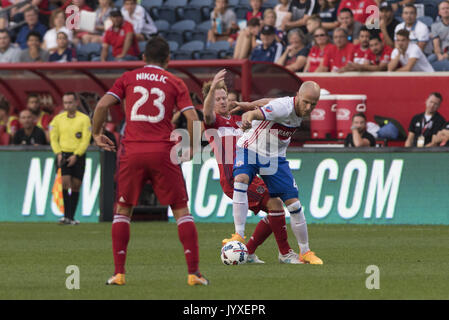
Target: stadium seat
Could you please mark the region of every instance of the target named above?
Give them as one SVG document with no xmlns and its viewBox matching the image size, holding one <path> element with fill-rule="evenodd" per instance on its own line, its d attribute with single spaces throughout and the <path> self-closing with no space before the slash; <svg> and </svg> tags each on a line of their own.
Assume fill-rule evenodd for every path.
<svg viewBox="0 0 449 320">
<path fill-rule="evenodd" d="M 250 3 L 249 0 L 239 0 L 239 5 L 241 6 L 245 6 L 250 7 Z"/>
<path fill-rule="evenodd" d="M 170 23 L 168 21 L 164 20 L 156 20 L 154 22 L 157 28 L 158 32 L 164 32 L 169 30 L 170 28 Z"/>
<path fill-rule="evenodd" d="M 156 7 L 161 7 L 163 4 L 163 0 L 142 0 L 141 2 L 141 6 L 143 6 L 149 13 L 151 9 L 151 8 Z"/>
<path fill-rule="evenodd" d="M 157 18 L 161 20 L 165 20 L 167 21 L 171 24 L 175 23 L 177 19 L 175 10 L 173 8 L 167 7 L 162 7 L 164 6 L 157 8 Z"/>
<path fill-rule="evenodd" d="M 193 20 L 197 23 L 201 23 L 202 21 L 209 20 L 210 18 L 210 13 L 214 5 L 212 0 L 193 0 L 183 9 L 184 15 L 184 19 L 189 19 Z"/>
<path fill-rule="evenodd" d="M 433 18 L 428 16 L 424 16 L 417 18 L 417 19 L 425 24 L 430 28 L 433 23 Z"/>
<path fill-rule="evenodd" d="M 158 13 L 158 18 L 167 20 L 171 23 L 173 23 L 178 20 L 183 19 L 183 8 L 188 5 L 187 4 L 188 0 L 168 0 L 170 1 L 165 1 L 162 6 L 161 6 L 157 9 Z"/>
<path fill-rule="evenodd" d="M 175 60 L 179 60 L 198 59 L 199 57 L 199 53 L 203 50 L 205 45 L 202 41 L 198 41 L 194 40 L 196 41 L 191 41 L 184 44 L 178 50 L 173 53 L 173 56 Z"/>
<path fill-rule="evenodd" d="M 424 3 L 424 12 L 425 16 L 433 17 L 431 18 L 434 19 L 438 16 L 438 8 L 436 4 L 432 2 L 428 2 Z"/>
<path fill-rule="evenodd" d="M 279 3 L 278 0 L 265 0 L 263 4 L 262 3 L 262 8 L 269 8 L 274 9 L 275 6 Z"/>
<path fill-rule="evenodd" d="M 203 30 L 207 32 L 208 31 L 211 29 L 212 25 L 210 20 L 206 21 L 205 21 L 201 23 L 196 26 L 196 30 Z"/>
<path fill-rule="evenodd" d="M 167 41 L 171 52 L 173 52 L 177 50 L 178 50 L 179 46 L 179 44 L 177 42 L 173 41 Z"/>
<path fill-rule="evenodd" d="M 184 20 L 177 22 L 171 26 L 170 30 L 166 32 L 166 39 L 171 41 L 175 41 L 179 44 L 181 45 L 182 43 L 191 41 L 192 35 L 192 30 L 194 30 L 196 25 L 194 21 L 192 20 Z"/>
<path fill-rule="evenodd" d="M 124 0 L 114 0 L 114 4 L 116 8 L 121 8 L 123 6 L 124 2 Z"/>
<path fill-rule="evenodd" d="M 236 12 L 237 20 L 245 20 L 246 18 L 246 14 L 248 10 L 249 12 L 249 7 L 245 6 L 238 5 L 234 10 L 235 14 Z"/>
<path fill-rule="evenodd" d="M 207 42 L 207 38 L 208 32 L 209 31 L 196 29 L 192 31 L 192 35 L 191 40 L 197 40 L 205 42 Z"/>
<path fill-rule="evenodd" d="M 88 61 L 92 60 L 93 57 L 100 56 L 101 54 L 102 45 L 99 43 L 89 43 L 79 46 L 77 49 L 77 53 L 78 61 Z"/>
<path fill-rule="evenodd" d="M 231 49 L 230 45 L 228 41 L 216 41 L 218 42 L 211 43 L 207 49 L 200 52 L 199 57 L 201 59 L 222 59 L 226 57 L 229 53 L 230 48 Z"/>
<path fill-rule="evenodd" d="M 228 0 L 228 6 L 230 7 L 234 7 L 239 5 L 239 0 Z M 248 3 L 249 5 L 249 2 Z"/>
<path fill-rule="evenodd" d="M 142 53 L 146 52 L 145 51 L 145 49 L 147 41 L 141 41 L 138 43 L 139 49 L 139 51 Z"/>
<path fill-rule="evenodd" d="M 200 8 L 194 7 L 189 7 L 191 6 L 187 7 L 184 7 L 183 10 L 183 16 L 186 20 L 187 19 L 195 21 L 195 23 L 201 23 L 203 20 L 202 12 L 201 12 Z"/>
</svg>

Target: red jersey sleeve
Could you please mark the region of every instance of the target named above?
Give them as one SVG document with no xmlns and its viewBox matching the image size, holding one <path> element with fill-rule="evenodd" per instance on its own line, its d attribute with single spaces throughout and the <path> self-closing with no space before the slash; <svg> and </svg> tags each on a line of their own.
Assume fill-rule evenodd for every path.
<svg viewBox="0 0 449 320">
<path fill-rule="evenodd" d="M 102 42 L 106 44 L 110 44 L 109 37 L 110 39 L 109 35 L 110 37 L 110 32 L 107 30 L 106 30 L 103 37 L 102 38 Z"/>
<path fill-rule="evenodd" d="M 126 72 L 125 74 L 124 74 L 114 82 L 113 86 L 108 90 L 107 94 L 109 94 L 113 96 L 119 100 L 120 102 L 125 96 L 125 90 L 126 92 L 125 83 L 125 78 L 127 74 Z"/>
<path fill-rule="evenodd" d="M 132 24 L 127 22 L 124 22 L 123 26 L 123 30 L 127 33 L 125 34 L 130 33 L 134 33 L 134 29 Z"/>
<path fill-rule="evenodd" d="M 189 109 L 194 109 L 193 104 L 191 100 L 188 88 L 182 80 L 177 81 L 177 90 L 178 92 L 176 98 L 176 105 L 179 111 L 183 112 Z"/>
</svg>

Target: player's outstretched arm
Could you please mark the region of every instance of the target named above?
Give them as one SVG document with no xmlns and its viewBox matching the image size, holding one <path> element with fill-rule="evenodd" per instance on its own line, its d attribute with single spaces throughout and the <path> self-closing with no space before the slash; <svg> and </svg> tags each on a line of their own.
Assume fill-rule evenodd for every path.
<svg viewBox="0 0 449 320">
<path fill-rule="evenodd" d="M 275 98 L 264 98 L 250 102 L 240 102 L 234 101 L 234 106 L 229 113 L 234 114 L 241 111 L 245 112 L 254 110 L 261 106 L 263 106 L 267 104 L 272 100 Z"/>
<path fill-rule="evenodd" d="M 215 92 L 217 84 L 221 81 L 223 81 L 226 74 L 226 70 L 222 69 L 217 73 L 213 79 L 208 93 L 206 97 L 205 98 L 203 108 L 204 122 L 208 125 L 214 124 L 215 120 L 214 104 L 215 96 Z"/>
<path fill-rule="evenodd" d="M 251 128 L 252 126 L 252 121 L 255 120 L 264 120 L 265 118 L 261 110 L 260 109 L 256 109 L 245 113 L 242 115 L 242 130 L 246 130 Z"/>
<path fill-rule="evenodd" d="M 120 102 L 117 98 L 109 94 L 105 94 L 98 102 L 93 116 L 92 131 L 92 135 L 96 145 L 101 148 L 107 151 L 116 151 L 114 143 L 102 133 L 103 126 L 107 119 L 108 110 L 111 106 L 115 105 Z"/>
</svg>

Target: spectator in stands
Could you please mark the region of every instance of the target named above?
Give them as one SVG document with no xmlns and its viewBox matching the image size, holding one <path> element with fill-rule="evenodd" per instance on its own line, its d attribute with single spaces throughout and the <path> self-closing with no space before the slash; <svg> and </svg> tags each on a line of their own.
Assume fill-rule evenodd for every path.
<svg viewBox="0 0 449 320">
<path fill-rule="evenodd" d="M 352 120 L 351 132 L 347 136 L 344 143 L 345 147 L 375 147 L 376 143 L 375 137 L 368 132 L 367 131 L 366 118 L 365 114 L 361 113 L 357 113 L 353 115 Z"/>
<path fill-rule="evenodd" d="M 27 9 L 34 7 L 39 10 L 40 9 L 47 11 L 49 8 L 49 0 L 30 0 L 32 1 L 19 8 L 15 8 L 11 9 L 11 11 L 10 15 L 11 19 L 9 20 L 16 22 L 16 23 L 20 22 L 24 20 L 24 14 Z M 20 0 L 7 0 L 3 1 L 11 5 L 22 1 Z M 41 17 L 41 19 L 43 24 L 47 24 L 47 22 L 44 16 Z"/>
<path fill-rule="evenodd" d="M 45 133 L 47 138 L 47 142 L 49 142 L 49 131 L 48 133 L 49 125 L 50 121 L 51 123 L 52 118 L 50 114 L 42 110 L 40 100 L 38 95 L 36 94 L 29 94 L 27 98 L 27 102 L 26 109 L 30 110 L 34 117 L 34 120 L 37 126 L 42 129 Z"/>
<path fill-rule="evenodd" d="M 348 41 L 357 44 L 358 42 L 359 33 L 363 25 L 358 21 L 354 20 L 353 14 L 351 10 L 347 8 L 344 8 L 339 11 L 338 18 L 337 18 L 340 25 L 340 28 L 342 28 L 346 30 L 348 35 Z"/>
<path fill-rule="evenodd" d="M 35 31 L 29 31 L 27 38 L 27 48 L 22 50 L 19 57 L 19 62 L 47 62 L 49 58 L 49 53 L 45 50 L 41 49 L 41 34 Z"/>
<path fill-rule="evenodd" d="M 343 8 L 347 8 L 352 12 L 354 20 L 358 22 L 363 25 L 364 25 L 367 19 L 370 15 L 374 13 L 374 10 L 370 10 L 369 7 L 372 6 L 377 7 L 377 3 L 373 0 L 342 0 L 339 5 L 338 10 L 339 14 Z"/>
<path fill-rule="evenodd" d="M 222 40 L 227 40 L 231 35 L 236 33 L 238 29 L 237 22 L 237 18 L 235 12 L 230 8 L 228 8 L 228 0 L 215 0 L 215 7 L 210 16 L 212 28 L 208 31 L 208 42 L 214 42 Z M 235 37 L 231 37 L 233 43 Z"/>
<path fill-rule="evenodd" d="M 433 72 L 434 70 L 428 61 L 422 50 L 416 44 L 411 42 L 409 38 L 409 31 L 405 29 L 401 29 L 396 33 L 395 48 L 393 51 L 391 56 L 391 60 L 388 65 L 388 71 L 416 71 Z"/>
<path fill-rule="evenodd" d="M 405 147 L 417 147 L 430 146 L 434 135 L 444 128 L 446 121 L 438 111 L 439 108 L 443 99 L 441 94 L 438 92 L 434 92 L 430 94 L 425 103 L 425 112 L 413 116 L 408 131 L 408 135 L 405 143 Z"/>
<path fill-rule="evenodd" d="M 77 45 L 84 40 L 82 40 L 85 36 L 89 35 L 89 32 L 84 30 L 80 30 L 74 29 L 73 32 L 74 34 L 72 42 L 76 45 Z M 78 7 L 80 11 L 85 11 L 92 12 L 93 10 L 90 6 L 86 4 L 86 0 L 72 0 L 70 5 L 74 5 Z M 68 0 L 67 1 L 66 3 L 68 3 Z"/>
<path fill-rule="evenodd" d="M 426 46 L 429 39 L 429 30 L 427 26 L 422 22 L 417 19 L 417 11 L 416 7 L 412 4 L 408 4 L 403 7 L 402 16 L 404 21 L 396 26 L 395 31 L 395 35 L 400 29 L 405 29 L 409 31 L 410 37 L 410 42 L 417 44 L 422 51 L 423 51 Z"/>
<path fill-rule="evenodd" d="M 398 11 L 401 7 L 403 9 L 404 6 L 410 4 L 414 5 L 415 0 L 403 0 L 401 1 L 397 1 L 399 2 L 392 3 L 392 8 L 394 13 Z"/>
<path fill-rule="evenodd" d="M 51 29 L 46 32 L 43 38 L 43 42 L 42 46 L 45 51 L 46 49 L 49 53 L 53 53 L 57 48 L 57 33 L 62 32 L 66 33 L 70 42 L 73 40 L 73 32 L 67 28 L 65 22 L 66 20 L 64 11 L 60 9 L 57 9 L 52 11 L 50 19 L 50 25 Z"/>
<path fill-rule="evenodd" d="M 270 8 L 269 8 L 265 10 L 264 11 L 262 23 L 262 26 L 268 25 L 274 27 L 276 31 L 276 41 L 282 42 L 284 39 L 284 33 L 283 31 L 276 28 L 275 26 L 276 18 L 276 14 L 274 10 Z"/>
<path fill-rule="evenodd" d="M 248 23 L 247 27 L 243 30 L 239 32 L 233 54 L 233 59 L 247 59 L 250 55 L 254 48 L 259 44 L 258 41 L 260 42 L 259 35 L 261 28 L 260 18 L 252 18 Z"/>
<path fill-rule="evenodd" d="M 439 15 L 441 20 L 432 24 L 431 29 L 431 37 L 433 42 L 434 54 L 435 55 L 429 56 L 429 60 L 436 71 L 449 71 L 449 5 L 449 1 L 446 0 L 438 4 Z"/>
<path fill-rule="evenodd" d="M 363 65 L 369 65 L 370 62 L 369 59 L 371 51 L 370 52 L 369 44 L 371 32 L 366 26 L 362 26 L 360 31 L 358 40 L 358 44 L 354 46 L 354 47 L 351 59 L 344 67 L 340 68 L 338 72 L 358 71 L 359 67 Z"/>
<path fill-rule="evenodd" d="M 30 110 L 25 109 L 20 112 L 19 119 L 22 128 L 17 131 L 13 138 L 13 145 L 33 145 L 35 146 L 40 145 L 46 145 L 47 143 L 45 132 L 40 128 L 35 125 L 33 115 Z"/>
<path fill-rule="evenodd" d="M 281 28 L 283 31 L 287 31 L 290 29 L 297 27 L 305 28 L 308 18 L 312 15 L 318 13 L 318 4 L 317 0 L 292 0 L 289 6 L 289 10 L 290 14 L 285 17 Z"/>
<path fill-rule="evenodd" d="M 129 22 L 133 25 L 134 31 L 136 35 L 137 41 L 142 41 L 149 40 L 152 36 L 156 34 L 158 30 L 156 26 L 148 12 L 141 5 L 137 4 L 137 0 L 125 0 L 121 12 L 125 21 Z"/>
<path fill-rule="evenodd" d="M 304 70 L 304 72 L 315 72 L 320 65 L 323 59 L 326 50 L 328 50 L 333 46 L 330 41 L 327 31 L 324 27 L 317 28 L 313 34 L 314 40 L 314 45 L 310 50 Z"/>
<path fill-rule="evenodd" d="M 331 31 L 338 27 L 339 25 L 337 18 L 338 7 L 340 3 L 340 0 L 319 0 L 320 8 L 318 14 L 321 19 L 321 26 L 325 28 L 327 31 Z"/>
<path fill-rule="evenodd" d="M 289 44 L 284 51 L 280 58 L 275 61 L 277 65 L 278 64 L 284 66 L 289 70 L 293 72 L 302 72 L 303 69 L 307 61 L 307 57 L 309 52 L 309 48 L 305 46 L 305 36 L 303 32 L 299 28 L 295 28 L 290 30 L 287 35 L 288 43 Z"/>
<path fill-rule="evenodd" d="M 286 16 L 289 15 L 289 4 L 290 0 L 279 0 L 279 4 L 277 4 L 274 8 L 274 10 L 276 14 L 276 21 L 275 26 L 277 29 L 282 30 L 281 26 L 282 26 L 283 21 Z"/>
<path fill-rule="evenodd" d="M 262 43 L 255 47 L 251 54 L 250 59 L 252 61 L 258 61 L 273 62 L 277 61 L 280 57 L 282 53 L 283 49 L 283 45 L 279 42 L 276 41 L 276 29 L 272 26 L 264 26 L 261 31 L 260 39 Z"/>
<path fill-rule="evenodd" d="M 17 34 L 16 41 L 19 45 L 21 49 L 26 49 L 28 45 L 28 35 L 31 31 L 39 34 L 41 39 L 45 34 L 47 30 L 47 27 L 39 22 L 38 9 L 34 7 L 29 7 L 24 13 L 24 19 L 27 25 L 22 26 Z"/>
<path fill-rule="evenodd" d="M 388 67 L 388 63 L 391 61 L 392 48 L 386 45 L 384 45 L 379 35 L 380 34 L 374 34 L 370 36 L 369 45 L 370 53 L 368 58 L 369 62 L 368 64 L 360 64 L 354 65 L 356 71 L 387 71 Z"/>
<path fill-rule="evenodd" d="M 113 7 L 113 0 L 99 0 L 97 9 L 95 10 L 96 16 L 95 27 L 95 31 L 87 33 L 82 36 L 82 40 L 83 44 L 92 43 L 102 43 L 102 36 L 106 29 L 108 29 L 112 24 L 110 17 L 109 19 L 110 12 Z"/>
<path fill-rule="evenodd" d="M 306 28 L 307 32 L 305 35 L 305 40 L 306 46 L 311 47 L 313 44 L 313 39 L 314 41 L 313 35 L 315 30 L 321 26 L 321 18 L 317 15 L 313 14 L 315 15 L 310 16 L 306 23 Z"/>
<path fill-rule="evenodd" d="M 0 102 L 0 133 L 5 132 L 7 132 L 10 136 L 14 136 L 15 134 L 18 130 L 20 126 L 17 116 L 13 115 L 10 114 L 10 107 L 9 103 L 5 99 L 1 99 Z"/>
<path fill-rule="evenodd" d="M 379 24 L 381 33 L 385 44 L 391 47 L 394 47 L 394 42 L 395 28 L 400 22 L 395 18 L 393 10 L 391 5 L 387 2 L 381 2 L 379 9 Z"/>
<path fill-rule="evenodd" d="M 108 61 L 108 56 L 109 46 L 112 46 L 112 53 L 113 59 L 117 61 L 138 60 L 139 52 L 138 42 L 137 41 L 132 24 L 124 20 L 122 15 L 120 9 L 114 9 L 109 13 L 113 24 L 111 28 L 106 31 L 104 36 L 100 60 L 103 61 Z"/>
<path fill-rule="evenodd" d="M 50 53 L 49 60 L 51 62 L 73 62 L 77 61 L 76 56 L 75 50 L 70 46 L 68 37 L 66 33 L 61 31 L 62 32 L 58 32 L 57 37 L 57 47 L 55 51 L 51 54 Z"/>
<path fill-rule="evenodd" d="M 251 9 L 248 11 L 247 12 L 245 17 L 247 22 L 249 22 L 252 18 L 256 17 L 260 19 L 261 21 L 263 18 L 263 14 L 264 10 L 262 7 L 263 0 L 251 0 L 249 1 Z"/>
<path fill-rule="evenodd" d="M 10 63 L 19 62 L 19 58 L 21 50 L 19 48 L 12 46 L 10 40 L 10 36 L 7 30 L 5 29 L 1 29 L 0 32 L 0 63 Z"/>
<path fill-rule="evenodd" d="M 325 51 L 323 59 L 320 65 L 315 72 L 338 72 L 340 68 L 344 67 L 351 60 L 353 53 L 354 45 L 348 41 L 348 34 L 346 29 L 340 27 L 334 30 L 333 36 L 333 40 L 334 44 L 329 49 Z"/>
</svg>

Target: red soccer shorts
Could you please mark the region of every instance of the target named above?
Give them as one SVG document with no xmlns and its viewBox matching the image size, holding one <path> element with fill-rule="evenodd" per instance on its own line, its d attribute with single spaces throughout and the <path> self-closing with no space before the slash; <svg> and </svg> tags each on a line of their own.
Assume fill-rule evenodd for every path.
<svg viewBox="0 0 449 320">
<path fill-rule="evenodd" d="M 256 176 L 253 180 L 247 191 L 249 209 L 253 211 L 255 215 L 261 210 L 268 213 L 268 209 L 267 209 L 266 205 L 270 197 L 268 190 L 265 184 L 262 179 Z M 227 185 L 223 189 L 225 194 L 232 199 L 233 197 L 233 186 Z"/>
<path fill-rule="evenodd" d="M 160 203 L 164 205 L 169 205 L 174 209 L 182 208 L 187 206 L 188 198 L 185 183 L 180 165 L 175 164 L 171 162 L 169 150 L 152 150 L 146 145 L 139 148 L 132 148 L 122 145 L 118 161 L 117 174 L 116 178 L 117 186 L 116 200 L 119 205 L 126 207 L 135 206 L 138 202 L 141 191 L 146 182 L 150 181 L 156 196 Z"/>
</svg>

